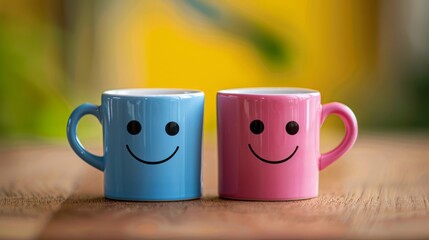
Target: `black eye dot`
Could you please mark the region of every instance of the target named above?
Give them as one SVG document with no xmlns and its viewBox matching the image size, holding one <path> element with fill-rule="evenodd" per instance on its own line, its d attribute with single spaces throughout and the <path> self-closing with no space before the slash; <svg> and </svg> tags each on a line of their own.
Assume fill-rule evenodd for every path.
<svg viewBox="0 0 429 240">
<path fill-rule="evenodd" d="M 171 136 L 172 136 L 176 135 L 179 131 L 179 125 L 175 122 L 170 122 L 166 124 L 165 129 L 166 133 Z"/>
<path fill-rule="evenodd" d="M 294 121 L 291 121 L 287 123 L 286 128 L 287 133 L 291 135 L 295 135 L 299 130 L 299 125 L 298 123 Z"/>
<path fill-rule="evenodd" d="M 141 129 L 141 125 L 138 121 L 134 120 L 133 120 L 129 122 L 127 126 L 127 130 L 131 135 L 135 135 L 140 133 Z"/>
<path fill-rule="evenodd" d="M 262 133 L 264 129 L 264 125 L 262 121 L 258 120 L 255 120 L 251 122 L 250 127 L 251 132 L 255 134 L 259 134 Z"/>
</svg>

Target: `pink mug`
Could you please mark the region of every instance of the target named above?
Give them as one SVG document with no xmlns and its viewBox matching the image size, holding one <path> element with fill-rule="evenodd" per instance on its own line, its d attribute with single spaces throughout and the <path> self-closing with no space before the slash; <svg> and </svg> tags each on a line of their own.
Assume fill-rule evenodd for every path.
<svg viewBox="0 0 429 240">
<path fill-rule="evenodd" d="M 328 166 L 349 150 L 356 140 L 358 130 L 356 117 L 349 107 L 335 102 L 321 105 L 320 93 L 314 90 L 295 88 L 244 88 L 218 91 L 217 98 L 218 139 L 219 175 L 219 196 L 225 198 L 248 200 L 292 200 L 312 198 L 318 196 L 319 171 Z M 319 149 L 320 129 L 322 124 L 329 114 L 339 115 L 345 125 L 345 136 L 339 146 L 327 153 L 321 154 Z"/>
</svg>

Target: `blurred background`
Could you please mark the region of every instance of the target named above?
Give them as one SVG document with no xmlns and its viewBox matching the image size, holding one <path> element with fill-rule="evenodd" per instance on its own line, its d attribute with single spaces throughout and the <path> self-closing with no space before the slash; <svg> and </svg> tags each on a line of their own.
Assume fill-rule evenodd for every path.
<svg viewBox="0 0 429 240">
<path fill-rule="evenodd" d="M 349 105 L 357 115 L 361 132 L 429 132 L 429 1 L 422 0 L 400 1 L 349 0 L 303 1 L 216 1 L 194 0 L 160 1 L 115 0 L 101 1 L 73 0 L 17 0 L 13 1 L 0 1 L 0 140 L 41 139 L 65 141 L 65 127 L 69 115 L 76 106 L 84 102 L 99 104 L 101 93 L 108 89 L 138 87 L 190 88 L 203 90 L 206 94 L 205 130 L 213 133 L 216 127 L 215 108 L 216 92 L 221 89 L 243 87 L 270 86 L 304 87 L 320 90 L 323 102 L 339 101 Z M 80 137 L 86 139 L 101 139 L 101 127 L 93 117 L 86 117 L 79 128 Z M 330 118 L 324 128 L 342 131 L 343 125 L 337 118 Z"/>
</svg>

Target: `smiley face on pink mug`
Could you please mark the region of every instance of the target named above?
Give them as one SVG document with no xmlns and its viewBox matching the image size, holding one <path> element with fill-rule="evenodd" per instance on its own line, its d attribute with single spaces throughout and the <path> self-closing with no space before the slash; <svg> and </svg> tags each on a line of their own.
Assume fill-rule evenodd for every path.
<svg viewBox="0 0 429 240">
<path fill-rule="evenodd" d="M 220 91 L 217 96 L 219 169 L 219 196 L 226 198 L 249 200 L 288 200 L 312 198 L 318 196 L 318 187 L 319 171 L 332 163 L 345 153 L 354 143 L 357 137 L 357 121 L 352 111 L 345 105 L 338 103 L 320 104 L 320 92 L 314 90 L 293 88 L 248 88 L 246 89 L 234 89 Z M 329 114 L 336 114 L 344 121 L 346 132 L 344 139 L 337 148 L 325 154 L 321 154 L 319 149 L 320 129 L 323 122 Z"/>
<path fill-rule="evenodd" d="M 253 154 L 256 157 L 260 160 L 266 163 L 271 164 L 278 164 L 283 163 L 287 161 L 293 157 L 297 151 L 299 147 L 298 144 L 295 148 L 291 154 L 286 157 L 281 159 L 269 160 L 262 157 L 257 154 L 253 149 L 251 144 L 249 143 L 248 145 L 250 150 Z M 250 123 L 250 128 L 251 132 L 257 135 L 261 134 L 264 130 L 264 125 L 262 121 L 258 119 L 254 120 Z M 299 129 L 299 125 L 297 122 L 293 121 L 289 121 L 286 125 L 285 129 L 288 134 L 290 135 L 294 135 L 298 133 Z"/>
</svg>

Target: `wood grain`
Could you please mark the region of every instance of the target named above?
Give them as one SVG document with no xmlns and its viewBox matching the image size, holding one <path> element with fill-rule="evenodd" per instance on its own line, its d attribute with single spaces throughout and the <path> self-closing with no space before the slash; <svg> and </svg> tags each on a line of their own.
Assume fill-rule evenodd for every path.
<svg viewBox="0 0 429 240">
<path fill-rule="evenodd" d="M 244 239 L 265 238 L 420 238 L 429 238 L 429 139 L 425 137 L 391 135 L 387 136 L 364 135 L 359 138 L 354 148 L 339 161 L 321 172 L 320 193 L 318 198 L 308 200 L 281 202 L 259 202 L 226 200 L 217 198 L 217 172 L 216 145 L 213 137 L 206 137 L 204 149 L 204 197 L 200 200 L 173 202 L 123 202 L 104 199 L 102 190 L 103 180 L 102 173 L 84 164 L 65 146 L 42 146 L 20 147 L 1 150 L 0 173 L 0 238 L 31 238 L 38 237 L 50 239 L 65 238 L 106 238 L 110 239 L 125 238 L 198 238 L 240 238 Z"/>
<path fill-rule="evenodd" d="M 74 190 L 76 179 L 78 179 L 85 164 L 67 160 L 66 156 L 70 154 L 68 148 L 64 147 L 40 145 L 30 147 L 12 146 L 0 150 L 1 161 L 0 162 L 0 237 L 8 239 L 11 238 L 30 238 L 38 235 L 53 214 Z"/>
</svg>

